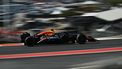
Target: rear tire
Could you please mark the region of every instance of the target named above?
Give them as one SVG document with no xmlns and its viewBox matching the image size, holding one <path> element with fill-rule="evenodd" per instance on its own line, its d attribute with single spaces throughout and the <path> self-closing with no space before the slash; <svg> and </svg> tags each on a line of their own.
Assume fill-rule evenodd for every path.
<svg viewBox="0 0 122 69">
<path fill-rule="evenodd" d="M 28 36 L 25 40 L 24 45 L 29 47 L 33 47 L 36 43 L 35 38 L 31 36 L 29 38 Z"/>
<path fill-rule="evenodd" d="M 81 34 L 78 35 L 76 40 L 77 42 L 77 43 L 81 44 L 85 44 L 87 41 L 87 39 L 85 35 L 81 33 Z"/>
<path fill-rule="evenodd" d="M 30 33 L 25 32 L 25 34 L 24 32 L 21 36 L 20 34 L 21 42 L 25 42 L 25 39 L 30 36 Z"/>
</svg>

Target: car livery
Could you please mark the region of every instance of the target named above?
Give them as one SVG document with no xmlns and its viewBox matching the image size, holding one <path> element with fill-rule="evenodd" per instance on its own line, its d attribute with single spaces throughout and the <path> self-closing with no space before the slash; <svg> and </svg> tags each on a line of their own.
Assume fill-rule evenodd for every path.
<svg viewBox="0 0 122 69">
<path fill-rule="evenodd" d="M 40 32 L 36 34 L 32 35 L 29 35 L 31 34 L 26 32 L 21 35 L 21 42 L 23 42 L 25 46 L 29 46 L 29 47 L 41 44 L 73 44 L 74 43 L 85 44 L 87 40 L 86 36 L 82 33 L 79 33 L 75 31 L 65 31 L 56 33 L 48 32 Z"/>
</svg>

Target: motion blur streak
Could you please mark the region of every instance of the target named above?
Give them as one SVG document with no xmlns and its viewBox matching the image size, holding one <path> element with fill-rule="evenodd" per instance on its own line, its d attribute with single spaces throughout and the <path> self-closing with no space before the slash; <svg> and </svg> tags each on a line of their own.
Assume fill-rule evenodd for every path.
<svg viewBox="0 0 122 69">
<path fill-rule="evenodd" d="M 21 46 L 25 44 L 22 43 L 10 43 L 6 44 L 0 44 L 0 47 L 4 47 L 13 46 Z"/>
<path fill-rule="evenodd" d="M 108 48 L 94 49 L 80 50 L 64 51 L 52 52 L 46 52 L 34 53 L 20 54 L 14 54 L 4 55 L 0 55 L 0 59 L 10 59 L 19 58 L 23 58 L 36 57 L 43 57 L 56 56 L 69 55 L 74 55 L 78 54 L 76 55 L 81 54 L 87 54 L 100 53 L 109 52 L 113 52 L 122 51 L 122 47 L 116 47 L 112 48 Z"/>
</svg>

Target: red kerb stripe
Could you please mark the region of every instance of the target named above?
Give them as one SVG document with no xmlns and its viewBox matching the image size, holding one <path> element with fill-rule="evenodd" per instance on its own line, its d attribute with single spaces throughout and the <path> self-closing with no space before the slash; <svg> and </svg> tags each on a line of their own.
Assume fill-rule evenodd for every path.
<svg viewBox="0 0 122 69">
<path fill-rule="evenodd" d="M 23 58 L 36 57 L 43 57 L 56 56 L 70 55 L 74 55 L 78 54 L 76 55 L 81 54 L 87 54 L 100 53 L 109 52 L 113 52 L 122 51 L 122 47 L 115 47 L 113 48 L 108 48 L 94 49 L 80 50 L 75 50 L 65 51 L 51 52 L 46 52 L 34 53 L 20 54 L 14 54 L 4 55 L 0 55 L 0 59 L 10 59 L 19 58 Z"/>
</svg>

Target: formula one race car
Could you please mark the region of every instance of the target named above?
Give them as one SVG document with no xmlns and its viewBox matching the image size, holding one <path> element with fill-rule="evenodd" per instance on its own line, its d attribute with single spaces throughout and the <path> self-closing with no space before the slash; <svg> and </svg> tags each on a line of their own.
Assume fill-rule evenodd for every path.
<svg viewBox="0 0 122 69">
<path fill-rule="evenodd" d="M 44 32 L 38 33 L 31 36 L 30 33 L 28 33 L 26 32 L 21 35 L 21 42 L 24 42 L 24 45 L 30 47 L 35 46 L 33 45 L 44 44 L 70 44 L 74 43 L 85 44 L 87 41 L 87 39 L 85 35 L 84 34 L 72 31 L 62 31 L 64 32 L 53 33 L 52 35 L 52 32 Z M 51 35 L 49 34 L 51 33 Z"/>
</svg>

